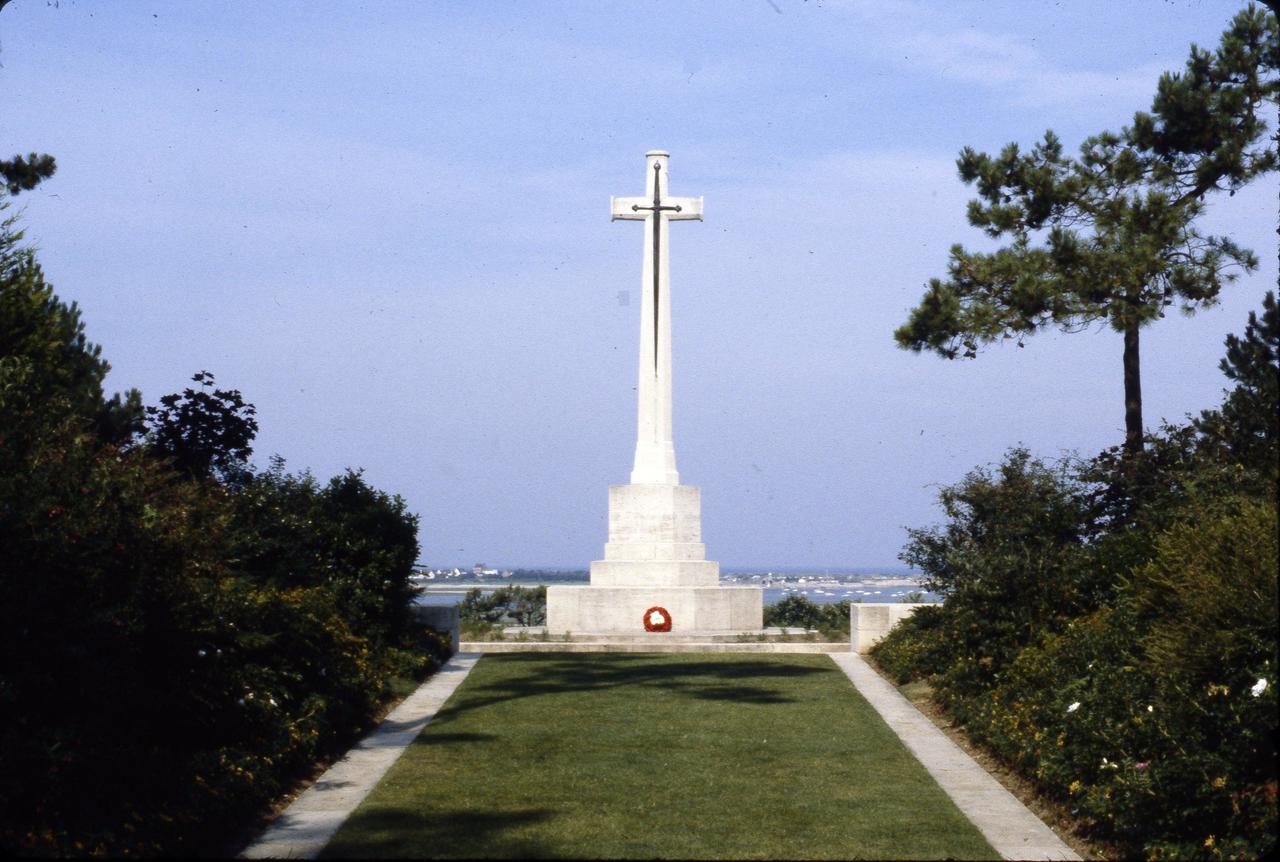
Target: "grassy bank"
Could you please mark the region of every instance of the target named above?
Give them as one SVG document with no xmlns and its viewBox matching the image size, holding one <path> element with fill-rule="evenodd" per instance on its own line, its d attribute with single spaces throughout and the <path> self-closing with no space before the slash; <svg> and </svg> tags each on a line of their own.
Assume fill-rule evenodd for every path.
<svg viewBox="0 0 1280 862">
<path fill-rule="evenodd" d="M 446 707 L 336 835 L 324 856 L 703 858 L 992 858 L 993 851 L 829 660 L 822 656 L 600 654 L 553 655 L 513 654 L 486 657 Z"/>
</svg>

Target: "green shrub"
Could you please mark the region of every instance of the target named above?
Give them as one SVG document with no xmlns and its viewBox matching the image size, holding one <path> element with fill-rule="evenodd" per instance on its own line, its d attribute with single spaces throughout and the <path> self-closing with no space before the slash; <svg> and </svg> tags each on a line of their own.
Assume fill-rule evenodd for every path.
<svg viewBox="0 0 1280 862">
<path fill-rule="evenodd" d="M 102 442 L 88 417 L 78 416 L 63 401 L 50 405 L 15 396 L 0 407 L 11 411 L 0 451 L 0 585 L 7 600 L 0 604 L 0 848 L 21 855 L 145 855 L 226 852 L 225 841 L 319 758 L 338 753 L 366 728 L 394 673 L 420 676 L 435 663 L 425 632 L 398 621 L 404 609 L 395 590 L 372 589 L 381 600 L 350 609 L 338 584 L 364 584 L 395 569 L 407 543 L 360 558 L 348 546 L 316 557 L 297 553 L 295 567 L 310 572 L 310 583 L 284 583 L 243 568 L 237 550 L 266 544 L 248 542 L 238 495 L 215 483 L 188 482 L 138 446 L 126 452 Z M 347 506 L 351 478 L 316 494 L 327 532 L 291 547 L 320 551 L 365 526 L 359 513 L 397 514 L 386 498 L 357 489 L 357 504 Z M 266 537 L 283 532 L 265 515 L 257 524 Z"/>
<path fill-rule="evenodd" d="M 351 628 L 336 593 L 325 585 L 281 586 L 233 570 L 228 538 L 235 499 L 219 490 L 180 479 L 140 450 L 120 453 L 68 420 L 50 427 L 24 456 L 24 470 L 0 476 L 0 544 L 6 549 L 1 578 L 6 599 L 0 606 L 0 847 L 26 855 L 187 853 L 214 848 L 320 757 L 336 755 L 367 726 L 394 673 L 422 676 L 440 657 L 438 638 L 433 659 L 426 632 L 408 630 L 396 644 Z"/>
<path fill-rule="evenodd" d="M 1193 517 L 1170 528 L 1157 539 L 1155 558 L 1132 574 L 1128 590 L 1146 624 L 1142 645 L 1147 658 L 1160 668 L 1160 677 L 1198 688 L 1210 682 L 1251 683 L 1276 662 L 1277 572 L 1276 503 L 1229 497 L 1203 517 Z M 1234 668 L 1239 678 L 1228 681 L 1221 676 L 1225 668 Z"/>
<path fill-rule="evenodd" d="M 821 618 L 821 607 L 801 594 L 791 593 L 778 602 L 765 606 L 762 618 L 766 627 L 795 627 L 809 629 L 817 629 Z"/>
<path fill-rule="evenodd" d="M 1154 559 L 1134 573 L 1115 604 L 1069 621 L 1061 632 L 1048 632 L 1022 650 L 990 687 L 976 692 L 943 687 L 940 699 L 974 736 L 1049 792 L 1067 801 L 1097 833 L 1133 852 L 1159 858 L 1203 855 L 1247 857 L 1267 856 L 1275 849 L 1277 705 L 1275 695 L 1277 658 L 1276 509 L 1272 502 L 1196 500 L 1199 504 L 1153 542 Z M 925 619 L 905 622 L 872 652 L 899 679 L 926 673 L 938 643 Z"/>
<path fill-rule="evenodd" d="M 348 471 L 321 487 L 309 473 L 294 476 L 285 472 L 283 459 L 273 458 L 269 470 L 244 479 L 235 496 L 232 551 L 240 570 L 281 588 L 323 586 L 334 594 L 340 610 L 352 628 L 384 645 L 394 645 L 409 629 L 413 566 L 419 552 L 416 516 L 407 512 L 403 499 L 371 488 L 356 471 Z"/>
<path fill-rule="evenodd" d="M 954 486 L 944 487 L 938 496 L 948 519 L 942 526 L 908 530 L 910 539 L 900 559 L 923 572 L 922 586 L 945 598 L 944 608 L 927 622 L 941 631 L 928 636 L 950 644 L 946 650 L 931 648 L 921 653 L 941 662 L 934 669 L 943 697 L 966 697 L 987 689 L 1021 649 L 1045 632 L 1059 628 L 1068 616 L 1089 609 L 1095 590 L 1090 583 L 1087 540 L 1090 530 L 1088 491 L 1063 464 L 1052 468 L 1021 449 L 1013 449 L 995 469 L 976 469 Z M 907 641 L 911 635 L 905 634 L 885 648 L 885 654 Z"/>
<path fill-rule="evenodd" d="M 793 593 L 778 602 L 765 606 L 763 612 L 763 620 L 766 627 L 802 628 L 817 631 L 824 637 L 831 639 L 847 638 L 850 633 L 850 603 L 846 600 L 828 604 L 815 603 L 803 595 Z"/>
<path fill-rule="evenodd" d="M 1156 682 L 1156 704 L 1169 745 L 1152 764 L 1152 779 L 1160 781 L 1165 803 L 1156 834 L 1170 846 L 1180 845 L 1185 850 L 1209 846 L 1224 854 L 1233 846 L 1250 856 L 1274 853 L 1278 823 L 1276 806 L 1278 721 L 1276 695 L 1278 654 L 1277 621 L 1277 512 L 1274 500 L 1254 501 L 1236 499 L 1223 502 L 1201 518 L 1196 513 L 1158 537 L 1154 560 L 1134 573 L 1130 590 L 1141 621 L 1139 630 L 1145 670 Z"/>
<path fill-rule="evenodd" d="M 545 624 L 546 614 L 546 587 L 505 586 L 487 593 L 479 588 L 469 590 L 460 604 L 460 621 L 472 635 L 478 635 L 483 631 L 507 625 L 522 626 L 537 626 Z"/>
<path fill-rule="evenodd" d="M 255 426 L 243 420 L 253 409 L 227 393 L 215 393 L 212 401 L 171 396 L 154 416 L 175 439 L 207 446 L 205 468 L 175 472 L 173 448 L 135 440 L 143 410 L 137 392 L 105 400 L 101 385 L 109 367 L 85 336 L 78 310 L 59 301 L 29 250 L 20 249 L 11 218 L 0 218 L 0 596 L 0 851 L 25 856 L 227 854 L 226 842 L 319 758 L 338 754 L 364 730 L 396 677 L 420 678 L 443 659 L 449 646 L 409 619 L 409 575 L 417 553 L 417 522 L 400 499 L 372 489 L 351 471 L 320 488 L 310 477 L 286 477 L 280 464 L 255 477 L 239 468 Z M 240 434 L 209 436 L 238 418 Z"/>
<path fill-rule="evenodd" d="M 468 641 L 492 641 L 505 639 L 505 631 L 503 626 L 485 621 L 472 619 L 460 622 L 460 639 Z"/>
<path fill-rule="evenodd" d="M 871 648 L 870 654 L 880 667 L 900 684 L 929 677 L 949 663 L 950 644 L 946 637 L 941 606 L 927 605 L 916 610 L 892 628 L 889 633 Z"/>
</svg>

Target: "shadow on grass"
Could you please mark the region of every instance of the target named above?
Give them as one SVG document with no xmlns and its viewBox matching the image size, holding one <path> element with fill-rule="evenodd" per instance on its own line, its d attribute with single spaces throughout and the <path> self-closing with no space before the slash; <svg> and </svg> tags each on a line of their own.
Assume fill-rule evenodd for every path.
<svg viewBox="0 0 1280 862">
<path fill-rule="evenodd" d="M 382 809 L 370 811 L 359 810 L 350 819 L 339 834 L 320 854 L 321 859 L 343 858 L 549 858 L 554 850 L 543 843 L 509 834 L 510 830 L 551 820 L 555 813 L 544 808 L 500 813 L 459 809 L 426 813 Z M 350 843 L 343 840 L 343 833 L 359 837 Z"/>
<path fill-rule="evenodd" d="M 434 746 L 458 743 L 487 742 L 498 739 L 498 735 L 485 733 L 463 732 L 434 732 L 428 737 L 420 736 L 414 741 L 428 743 Z"/>
<path fill-rule="evenodd" d="M 769 681 L 839 672 L 835 667 L 822 667 L 758 660 L 736 661 L 711 661 L 703 659 L 659 660 L 637 654 L 608 654 L 556 655 L 529 653 L 511 653 L 490 657 L 506 664 L 531 664 L 530 673 L 469 689 L 465 696 L 439 713 L 436 721 L 446 721 L 459 712 L 515 699 L 573 692 L 584 692 L 622 686 L 657 689 L 691 699 L 720 700 L 759 704 L 782 704 L 796 701 Z"/>
</svg>

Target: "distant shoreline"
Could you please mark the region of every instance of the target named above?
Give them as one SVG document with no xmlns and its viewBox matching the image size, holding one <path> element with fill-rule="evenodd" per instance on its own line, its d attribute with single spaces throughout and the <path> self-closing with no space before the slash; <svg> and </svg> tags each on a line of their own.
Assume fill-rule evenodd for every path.
<svg viewBox="0 0 1280 862">
<path fill-rule="evenodd" d="M 920 573 L 900 565 L 872 566 L 728 566 L 721 564 L 721 573 L 728 575 L 764 575 L 769 574 L 791 576 L 836 577 L 871 576 L 917 577 Z M 553 566 L 539 567 L 500 565 L 495 564 L 489 567 L 498 570 L 564 577 L 580 573 L 585 574 L 587 570 L 583 565 L 573 566 Z M 474 566 L 437 565 L 417 564 L 416 568 L 422 570 L 447 571 L 455 569 L 469 574 Z"/>
<path fill-rule="evenodd" d="M 812 588 L 901 587 L 919 587 L 920 578 L 888 573 L 879 576 L 853 573 L 835 577 L 810 573 L 795 575 L 783 575 L 776 572 L 770 577 L 764 573 L 741 574 L 737 573 L 725 573 L 721 580 L 724 585 L 758 586 L 776 589 L 791 588 Z M 526 576 L 490 576 L 478 577 L 471 575 L 460 577 L 414 578 L 415 585 L 427 592 L 444 593 L 483 589 L 495 590 L 507 586 L 533 586 L 557 584 L 586 584 L 590 581 L 586 573 L 575 576 L 567 576 L 563 573 L 549 573 L 550 577 L 544 579 Z"/>
<path fill-rule="evenodd" d="M 864 574 L 847 574 L 842 577 L 818 575 L 806 571 L 802 574 L 782 574 L 775 571 L 771 576 L 766 573 L 746 574 L 726 573 L 721 584 L 727 587 L 755 587 L 762 590 L 765 605 L 772 604 L 796 596 L 818 604 L 831 604 L 840 602 L 897 603 L 908 600 L 935 602 L 942 598 L 924 590 L 918 578 L 886 573 Z M 520 576 L 475 576 L 469 573 L 433 579 L 415 578 L 416 603 L 438 605 L 456 604 L 473 590 L 488 594 L 509 587 L 573 586 L 586 587 L 589 583 L 588 573 L 549 573 L 550 577 L 539 579 L 526 571 Z"/>
</svg>

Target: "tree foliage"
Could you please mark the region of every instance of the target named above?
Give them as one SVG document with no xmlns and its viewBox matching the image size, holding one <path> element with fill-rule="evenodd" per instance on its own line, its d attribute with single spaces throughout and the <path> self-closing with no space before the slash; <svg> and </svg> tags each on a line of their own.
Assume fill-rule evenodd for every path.
<svg viewBox="0 0 1280 862">
<path fill-rule="evenodd" d="M 409 603 L 414 593 L 410 578 L 419 553 L 417 516 L 408 511 L 402 498 L 371 488 L 357 471 L 347 471 L 322 486 L 308 473 L 293 476 L 285 471 L 283 459 L 273 458 L 270 469 L 247 477 L 236 493 L 232 552 L 242 572 L 260 582 L 281 589 L 323 587 L 334 595 L 341 614 L 350 626 L 380 644 L 395 643 L 410 627 Z"/>
<path fill-rule="evenodd" d="M 223 481 L 233 481 L 244 474 L 252 451 L 252 442 L 257 433 L 256 408 L 244 401 L 239 391 L 218 389 L 214 375 L 206 370 L 193 375 L 192 380 L 200 385 L 200 389 L 187 388 L 180 394 L 170 394 L 160 398 L 160 407 L 146 407 L 149 428 L 147 442 L 153 453 L 170 459 L 177 470 L 196 479 L 217 478 Z"/>
<path fill-rule="evenodd" d="M 127 443 L 141 429 L 142 411 L 141 395 L 134 389 L 105 400 L 102 384 L 111 367 L 101 356 L 101 347 L 88 341 L 77 303 L 66 304 L 56 296 L 32 250 L 22 243 L 22 233 L 11 216 L 0 220 L 0 420 L 0 436 L 22 433 L 36 415 L 71 415 L 83 418 L 105 442 Z M 9 205 L 0 195 L 0 216 Z"/>
<path fill-rule="evenodd" d="M 487 593 L 480 589 L 472 589 L 467 592 L 459 606 L 460 619 L 462 623 L 481 624 L 496 626 L 511 624 L 518 626 L 536 626 L 545 624 L 546 612 L 546 586 L 528 587 L 515 585 L 502 587 Z"/>
<path fill-rule="evenodd" d="M 900 681 L 927 677 L 940 704 L 978 740 L 1076 811 L 1080 822 L 1126 857 L 1268 858 L 1276 852 L 1278 630 L 1275 423 L 1280 404 L 1276 375 L 1275 298 L 1268 294 L 1261 315 L 1251 313 L 1243 335 L 1228 337 L 1222 369 L 1235 384 L 1220 408 L 1187 425 L 1166 427 L 1137 455 L 1109 449 L 1095 458 L 1049 466 L 1015 449 L 996 468 L 977 470 L 939 494 L 947 520 L 941 526 L 912 530 L 902 559 L 924 570 L 926 586 L 946 596 L 944 605 L 907 619 L 872 650 L 877 661 Z"/>
<path fill-rule="evenodd" d="M 1280 415 L 1275 408 L 1280 399 L 1280 318 L 1275 293 L 1269 291 L 1264 299 L 1262 313 L 1250 312 L 1244 333 L 1240 336 L 1228 335 L 1226 339 L 1226 354 L 1219 364 L 1223 373 L 1236 384 L 1218 410 L 1204 412 L 1196 425 L 1210 438 L 1224 446 L 1236 461 L 1258 467 L 1268 466 L 1275 468 L 1280 457 Z"/>
<path fill-rule="evenodd" d="M 1009 245 L 989 254 L 952 246 L 946 279 L 933 278 L 920 302 L 894 336 L 903 348 L 934 351 L 945 358 L 974 357 L 982 345 L 1024 337 L 1050 327 L 1074 332 L 1102 322 L 1125 334 L 1126 444 L 1131 453 L 1142 446 L 1139 330 L 1177 304 L 1187 314 L 1215 302 L 1224 285 L 1257 266 L 1255 255 L 1226 236 L 1205 235 L 1197 225 L 1211 191 L 1232 192 L 1278 166 L 1275 142 L 1268 135 L 1263 112 L 1280 91 L 1280 28 L 1275 15 L 1252 5 L 1235 16 L 1214 53 L 1193 46 L 1184 71 L 1162 75 L 1150 112 L 1139 113 L 1120 133 L 1106 131 L 1087 139 L 1073 158 L 1051 130 L 1028 152 L 1011 142 L 996 157 L 965 147 L 956 163 L 962 180 L 975 186 L 980 197 L 968 203 L 968 221 L 991 237 L 1009 239 Z"/>
<path fill-rule="evenodd" d="M 235 838 L 319 759 L 339 752 L 367 727 L 394 674 L 420 678 L 446 654 L 447 643 L 411 622 L 409 574 L 418 552 L 417 521 L 400 499 L 373 489 L 351 470 L 320 487 L 311 479 L 286 476 L 281 465 L 257 475 L 246 462 L 257 421 L 239 393 L 213 389 L 213 375 L 196 375 L 201 388 L 161 399 L 146 446 L 131 439 L 143 411 L 137 392 L 107 402 L 101 392 L 108 365 L 86 337 L 79 309 L 58 299 L 10 218 L 0 228 L 0 595 L 0 821 L 0 851 L 19 856 L 231 855 Z"/>
<path fill-rule="evenodd" d="M 12 159 L 0 160 L 0 179 L 10 195 L 16 195 L 23 191 L 33 190 L 39 183 L 53 175 L 56 169 L 55 159 L 47 154 L 32 153 L 27 156 L 15 155 Z"/>
<path fill-rule="evenodd" d="M 830 603 L 817 603 L 800 594 L 792 593 L 779 601 L 764 607 L 763 622 L 766 627 L 797 627 L 833 635 L 848 634 L 851 625 L 850 602 L 846 600 Z"/>
<path fill-rule="evenodd" d="M 939 499 L 947 520 L 942 526 L 908 530 L 909 541 L 900 558 L 925 574 L 921 586 L 943 597 L 947 609 L 945 635 L 962 658 L 954 669 L 954 687 L 964 690 L 995 678 L 1021 649 L 1070 610 L 1088 606 L 1096 590 L 1082 561 L 1090 528 L 1085 490 L 1065 465 L 1049 466 L 1023 449 L 1013 449 L 995 469 L 975 469 L 960 482 L 939 491 Z"/>
</svg>

